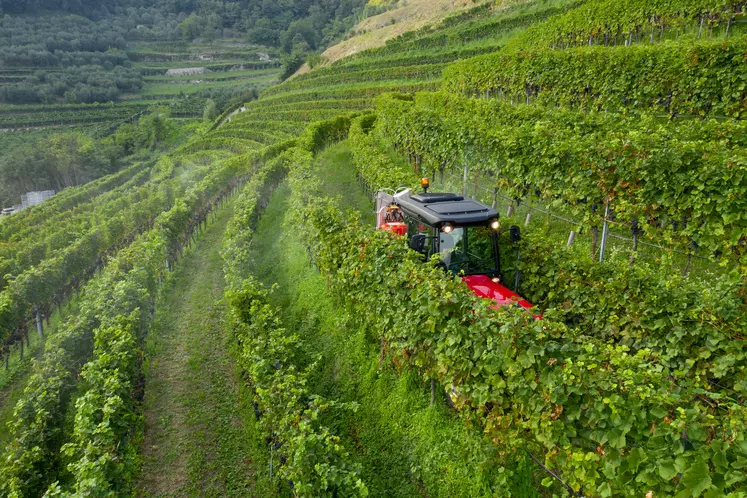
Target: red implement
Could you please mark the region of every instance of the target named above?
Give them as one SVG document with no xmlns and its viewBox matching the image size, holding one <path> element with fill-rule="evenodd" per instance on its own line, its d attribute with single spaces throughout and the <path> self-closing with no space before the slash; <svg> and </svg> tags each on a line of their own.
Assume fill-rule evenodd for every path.
<svg viewBox="0 0 747 498">
<path fill-rule="evenodd" d="M 492 300 L 496 303 L 495 308 L 512 304 L 517 305 L 527 310 L 533 315 L 535 319 L 541 319 L 542 315 L 533 313 L 533 305 L 515 292 L 496 282 L 486 275 L 470 275 L 462 277 L 462 280 L 477 296 Z"/>
<path fill-rule="evenodd" d="M 379 229 L 392 232 L 401 236 L 405 236 L 407 232 L 407 224 L 400 222 L 390 222 L 386 223 L 382 223 Z"/>
</svg>

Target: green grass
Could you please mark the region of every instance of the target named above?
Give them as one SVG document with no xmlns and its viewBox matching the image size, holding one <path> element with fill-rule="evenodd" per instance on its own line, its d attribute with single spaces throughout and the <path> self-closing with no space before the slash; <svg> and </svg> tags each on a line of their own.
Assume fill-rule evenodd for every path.
<svg viewBox="0 0 747 498">
<path fill-rule="evenodd" d="M 144 78 L 146 82 L 159 82 L 184 81 L 188 82 L 197 79 L 201 80 L 222 81 L 220 80 L 255 79 L 271 75 L 276 77 L 281 71 L 276 68 L 267 68 L 269 69 L 256 70 L 234 71 L 214 72 L 201 75 L 183 76 L 147 76 Z"/>
<path fill-rule="evenodd" d="M 247 77 L 239 80 L 219 81 L 207 81 L 200 75 L 193 76 L 189 81 L 204 81 L 201 83 L 194 84 L 187 81 L 183 83 L 156 83 L 146 82 L 142 90 L 139 95 L 142 99 L 151 96 L 161 96 L 198 93 L 197 92 L 208 89 L 231 87 L 240 84 L 252 83 L 258 86 L 267 86 L 277 79 L 277 73 L 273 72 L 266 74 L 262 74 L 255 77 Z"/>
<path fill-rule="evenodd" d="M 137 487 L 139 496 L 266 496 L 270 495 L 267 474 L 268 462 L 263 440 L 255 426 L 251 400 L 232 361 L 233 339 L 224 322 L 223 282 L 222 263 L 219 252 L 221 238 L 232 212 L 230 206 L 218 213 L 217 220 L 200 236 L 196 245 L 186 252 L 159 302 L 155 325 L 148 338 L 145 370 L 146 380 L 144 419 L 143 466 Z"/>
</svg>

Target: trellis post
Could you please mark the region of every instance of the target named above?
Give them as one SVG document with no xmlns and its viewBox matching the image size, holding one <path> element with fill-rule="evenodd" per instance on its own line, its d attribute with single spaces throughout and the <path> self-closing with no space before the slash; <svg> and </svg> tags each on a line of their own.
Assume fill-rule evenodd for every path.
<svg viewBox="0 0 747 498">
<path fill-rule="evenodd" d="M 467 198 L 467 186 L 468 174 L 469 168 L 467 163 L 465 162 L 464 166 L 463 175 L 463 186 L 462 195 Z"/>
<path fill-rule="evenodd" d="M 567 241 L 567 246 L 565 247 L 570 247 L 573 243 L 575 239 L 576 232 L 573 230 L 571 230 Z"/>
<path fill-rule="evenodd" d="M 608 198 L 605 204 L 605 210 L 603 228 L 601 245 L 600 250 L 599 262 L 603 262 L 606 248 L 607 246 L 607 241 L 609 233 L 609 224 L 608 220 L 610 207 L 609 204 L 609 200 Z"/>
<path fill-rule="evenodd" d="M 38 309 L 38 307 L 34 306 L 34 310 L 33 310 L 36 322 L 38 334 L 40 339 L 42 340 L 44 339 L 43 330 L 43 325 L 42 321 L 41 314 Z"/>
</svg>

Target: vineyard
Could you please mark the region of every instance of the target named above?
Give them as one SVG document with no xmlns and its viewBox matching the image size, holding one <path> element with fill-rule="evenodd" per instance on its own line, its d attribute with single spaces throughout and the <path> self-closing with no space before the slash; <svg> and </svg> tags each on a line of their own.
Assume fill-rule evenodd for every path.
<svg viewBox="0 0 747 498">
<path fill-rule="evenodd" d="M 153 42 L 129 48 L 129 57 L 144 79 L 147 99 L 101 104 L 0 105 L 0 129 L 86 125 L 102 136 L 161 105 L 175 117 L 202 117 L 204 97 L 175 98 L 193 79 L 197 88 L 267 86 L 256 99 L 245 102 L 220 101 L 217 118 L 190 128 L 190 137 L 133 160 L 117 172 L 62 191 L 42 204 L 0 220 L 0 496 L 296 496 L 747 497 L 747 377 L 747 36 L 747 5 L 737 0 L 597 1 L 480 2 L 448 18 L 274 85 L 280 64 L 256 59 L 256 48 Z M 434 257 L 427 262 L 402 239 L 374 228 L 374 192 L 384 189 L 419 188 L 421 177 L 429 177 L 435 191 L 453 191 L 498 209 L 502 227 L 521 227 L 518 240 L 498 239 L 505 284 L 536 305 L 540 320 L 520 308 L 480 299 Z M 213 72 L 198 76 L 165 76 L 168 68 L 207 67 Z"/>
</svg>

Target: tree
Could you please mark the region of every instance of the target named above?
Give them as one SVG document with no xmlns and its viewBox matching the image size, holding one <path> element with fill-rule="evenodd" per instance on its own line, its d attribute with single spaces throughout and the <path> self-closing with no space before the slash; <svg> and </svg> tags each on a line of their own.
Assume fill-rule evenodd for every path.
<svg viewBox="0 0 747 498">
<path fill-rule="evenodd" d="M 192 13 L 192 14 L 183 20 L 178 26 L 183 40 L 186 42 L 190 41 L 196 37 L 199 36 L 202 19 L 196 14 Z"/>
<path fill-rule="evenodd" d="M 204 109 L 203 116 L 204 121 L 208 122 L 212 122 L 217 116 L 217 111 L 215 102 L 211 99 L 207 99 Z"/>
<path fill-rule="evenodd" d="M 306 60 L 306 54 L 300 50 L 295 50 L 290 54 L 281 57 L 282 65 L 281 79 L 285 80 L 296 72 Z"/>
<path fill-rule="evenodd" d="M 211 44 L 215 39 L 221 29 L 221 23 L 220 19 L 218 15 L 213 13 L 208 16 L 206 25 L 202 33 L 202 37 L 204 41 Z"/>
</svg>

